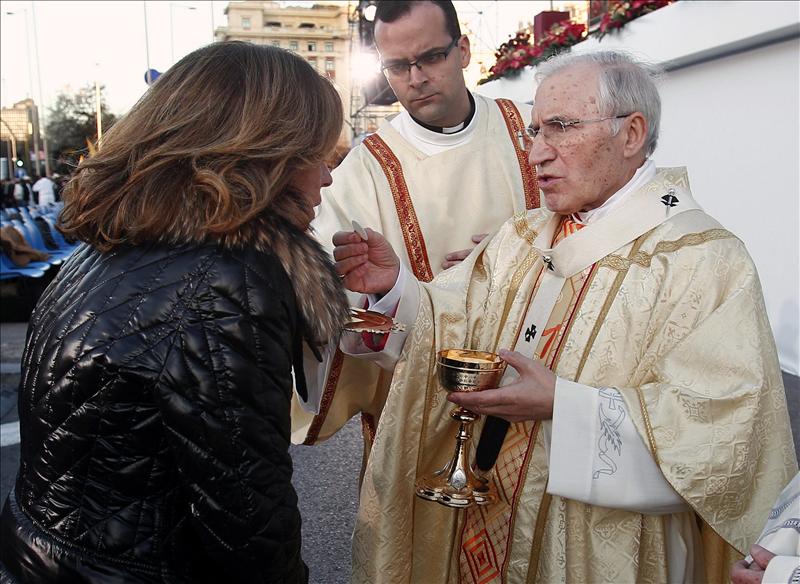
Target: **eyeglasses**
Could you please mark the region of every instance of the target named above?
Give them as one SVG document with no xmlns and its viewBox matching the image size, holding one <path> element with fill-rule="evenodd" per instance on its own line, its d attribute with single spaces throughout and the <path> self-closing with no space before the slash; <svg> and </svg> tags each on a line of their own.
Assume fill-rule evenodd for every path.
<svg viewBox="0 0 800 584">
<path fill-rule="evenodd" d="M 562 121 L 564 120 L 555 119 L 543 122 L 539 128 L 535 128 L 531 126 L 527 126 L 524 131 L 526 142 L 526 146 L 530 147 L 537 136 L 542 135 L 546 143 L 550 145 L 556 145 L 562 143 L 569 135 L 571 129 L 575 129 L 582 124 L 594 123 L 608 120 L 625 118 L 631 115 L 631 113 L 605 117 L 596 119 L 574 120 Z"/>
<path fill-rule="evenodd" d="M 421 71 L 423 68 L 430 69 L 434 68 L 445 62 L 449 54 L 458 43 L 462 37 L 458 37 L 453 39 L 449 45 L 443 49 L 434 49 L 418 57 L 413 61 L 402 61 L 392 62 L 381 67 L 381 70 L 388 79 L 393 80 L 400 80 L 408 78 L 410 74 L 412 65 Z"/>
</svg>

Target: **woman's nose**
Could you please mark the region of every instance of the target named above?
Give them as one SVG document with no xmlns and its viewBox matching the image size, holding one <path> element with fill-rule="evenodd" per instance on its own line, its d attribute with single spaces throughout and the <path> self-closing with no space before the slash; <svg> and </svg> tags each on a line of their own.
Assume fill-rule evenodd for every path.
<svg viewBox="0 0 800 584">
<path fill-rule="evenodd" d="M 321 175 L 320 182 L 322 187 L 329 187 L 332 183 L 332 176 L 327 164 L 323 162 L 321 165 Z"/>
</svg>

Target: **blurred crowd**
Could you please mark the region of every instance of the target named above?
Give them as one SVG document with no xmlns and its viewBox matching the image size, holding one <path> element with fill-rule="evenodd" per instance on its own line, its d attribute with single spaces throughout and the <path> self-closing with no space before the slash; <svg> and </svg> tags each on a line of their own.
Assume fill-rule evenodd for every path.
<svg viewBox="0 0 800 584">
<path fill-rule="evenodd" d="M 2 197 L 0 201 L 0 209 L 16 208 L 22 205 L 44 205 L 60 201 L 63 189 L 70 177 L 54 173 L 50 176 L 32 176 L 27 175 L 14 179 L 6 179 L 2 181 Z"/>
</svg>

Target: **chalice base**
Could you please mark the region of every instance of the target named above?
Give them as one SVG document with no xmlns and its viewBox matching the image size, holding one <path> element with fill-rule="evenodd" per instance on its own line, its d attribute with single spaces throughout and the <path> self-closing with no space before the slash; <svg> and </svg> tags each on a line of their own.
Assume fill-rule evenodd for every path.
<svg viewBox="0 0 800 584">
<path fill-rule="evenodd" d="M 475 505 L 487 505 L 496 501 L 497 497 L 495 487 L 489 482 L 476 476 L 470 472 L 463 487 L 459 488 L 453 484 L 453 478 L 446 467 L 431 475 L 419 478 L 416 483 L 415 493 L 419 497 L 427 500 L 434 501 L 446 506 L 454 508 L 466 508 Z M 461 478 L 457 475 L 457 479 Z"/>
<path fill-rule="evenodd" d="M 467 461 L 467 447 L 470 436 L 470 427 L 472 423 L 478 416 L 462 408 L 451 411 L 451 417 L 460 422 L 459 432 L 456 437 L 456 447 L 452 458 L 444 467 L 430 475 L 420 477 L 415 484 L 415 494 L 424 499 L 437 502 L 448 507 L 459 508 L 466 508 L 475 505 L 487 505 L 497 500 L 495 488 L 487 478 L 475 474 Z"/>
</svg>

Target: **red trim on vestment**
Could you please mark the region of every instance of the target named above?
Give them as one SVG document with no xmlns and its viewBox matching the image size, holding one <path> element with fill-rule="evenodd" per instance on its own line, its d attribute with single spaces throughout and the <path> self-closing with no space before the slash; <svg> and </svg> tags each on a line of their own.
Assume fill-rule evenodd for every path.
<svg viewBox="0 0 800 584">
<path fill-rule="evenodd" d="M 507 99 L 500 98 L 495 101 L 503 116 L 515 151 L 520 168 L 524 192 L 526 208 L 529 210 L 540 207 L 540 197 L 536 169 L 529 164 L 527 155 L 521 143 L 524 131 L 524 126 L 522 118 L 514 103 Z"/>
<path fill-rule="evenodd" d="M 311 445 L 315 443 L 323 425 L 334 396 L 336 387 L 342 370 L 344 356 L 338 346 L 333 358 L 330 371 L 325 386 L 320 406 L 320 411 L 314 418 L 304 441 L 303 445 Z"/>
<path fill-rule="evenodd" d="M 412 270 L 418 281 L 428 282 L 432 280 L 433 276 L 422 231 L 418 221 L 403 173 L 401 163 L 383 139 L 376 134 L 372 134 L 362 141 L 378 162 L 383 170 L 389 184 Z"/>
</svg>

